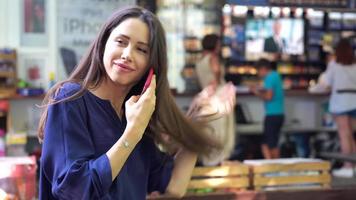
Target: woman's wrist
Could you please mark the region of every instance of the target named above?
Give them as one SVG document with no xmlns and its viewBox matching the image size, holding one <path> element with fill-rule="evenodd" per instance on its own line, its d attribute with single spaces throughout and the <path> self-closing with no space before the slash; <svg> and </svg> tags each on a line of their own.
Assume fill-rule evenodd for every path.
<svg viewBox="0 0 356 200">
<path fill-rule="evenodd" d="M 133 144 L 136 144 L 141 140 L 144 133 L 144 129 L 143 131 L 142 128 L 135 126 L 131 125 L 127 125 L 125 130 L 122 136 L 123 139 L 126 139 L 123 141 L 126 141 Z"/>
<path fill-rule="evenodd" d="M 183 157 L 187 158 L 189 157 L 193 159 L 197 159 L 198 155 L 198 154 L 187 149 L 183 147 L 181 147 L 177 152 L 175 156 L 175 157 L 180 156 L 178 157 Z"/>
</svg>

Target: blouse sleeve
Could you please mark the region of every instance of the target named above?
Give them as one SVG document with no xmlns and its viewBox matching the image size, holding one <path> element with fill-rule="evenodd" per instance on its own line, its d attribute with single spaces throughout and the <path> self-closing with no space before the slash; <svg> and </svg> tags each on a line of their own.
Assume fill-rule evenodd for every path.
<svg viewBox="0 0 356 200">
<path fill-rule="evenodd" d="M 154 191 L 158 191 L 162 194 L 166 192 L 165 191 L 168 185 L 171 178 L 173 167 L 173 158 L 170 156 L 162 152 L 153 144 L 153 150 L 149 176 L 148 183 L 148 190 L 147 188 L 148 193 L 150 193 Z"/>
<path fill-rule="evenodd" d="M 45 176 L 50 181 L 52 186 L 51 191 L 54 197 L 60 199 L 96 199 L 108 192 L 112 182 L 111 167 L 106 154 L 99 156 L 95 156 L 95 148 L 86 124 L 86 111 L 84 105 L 84 100 L 78 99 L 49 106 L 47 120 L 45 130 L 45 134 L 41 162 L 41 166 Z"/>
<path fill-rule="evenodd" d="M 332 86 L 333 82 L 333 76 L 334 74 L 335 62 L 333 61 L 329 63 L 325 72 L 322 77 L 320 81 L 321 82 L 329 86 Z"/>
</svg>

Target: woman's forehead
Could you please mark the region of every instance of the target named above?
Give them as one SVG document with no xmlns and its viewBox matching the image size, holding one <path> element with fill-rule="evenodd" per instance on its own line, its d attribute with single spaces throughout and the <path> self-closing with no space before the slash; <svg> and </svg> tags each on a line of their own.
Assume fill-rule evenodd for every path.
<svg viewBox="0 0 356 200">
<path fill-rule="evenodd" d="M 127 37 L 131 40 L 133 40 L 137 42 L 143 43 L 148 45 L 149 41 L 149 29 L 146 23 L 141 20 L 138 18 L 128 18 L 123 21 L 115 27 L 111 33 L 110 37 L 117 37 L 121 35 L 122 36 L 123 35 Z"/>
</svg>

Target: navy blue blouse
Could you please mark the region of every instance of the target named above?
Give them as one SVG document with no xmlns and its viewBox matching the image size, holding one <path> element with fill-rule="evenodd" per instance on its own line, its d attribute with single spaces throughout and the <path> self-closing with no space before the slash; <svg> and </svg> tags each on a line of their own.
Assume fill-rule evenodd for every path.
<svg viewBox="0 0 356 200">
<path fill-rule="evenodd" d="M 108 158 L 105 153 L 110 149 L 123 133 L 126 126 L 126 120 L 123 116 L 122 122 L 118 117 L 115 111 L 108 100 L 101 99 L 90 92 L 86 91 L 83 96 L 73 100 L 64 102 L 49 106 L 40 166 L 40 184 L 39 193 L 40 199 L 111 199 L 128 200 L 145 199 L 146 194 L 153 191 L 159 191 L 163 194 L 171 177 L 173 165 L 173 159 L 158 150 L 153 140 L 148 136 L 144 135 L 140 142 L 136 146 L 128 158 L 118 176 L 112 182 L 111 167 Z M 56 98 L 58 100 L 69 96 L 80 89 L 79 84 L 67 83 L 62 88 Z"/>
</svg>

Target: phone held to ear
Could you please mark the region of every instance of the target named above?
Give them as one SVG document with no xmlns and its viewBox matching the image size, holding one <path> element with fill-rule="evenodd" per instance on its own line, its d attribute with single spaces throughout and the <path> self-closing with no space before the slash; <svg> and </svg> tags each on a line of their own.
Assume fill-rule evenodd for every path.
<svg viewBox="0 0 356 200">
<path fill-rule="evenodd" d="M 150 84 L 154 73 L 153 68 L 152 66 L 149 70 L 149 72 L 147 78 L 143 87 L 143 89 L 141 93 L 141 95 L 146 91 Z"/>
</svg>

